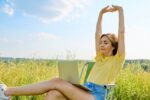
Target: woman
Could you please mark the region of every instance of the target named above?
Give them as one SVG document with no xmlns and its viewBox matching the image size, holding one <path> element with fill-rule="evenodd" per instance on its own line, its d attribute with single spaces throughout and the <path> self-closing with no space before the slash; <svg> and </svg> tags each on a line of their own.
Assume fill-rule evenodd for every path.
<svg viewBox="0 0 150 100">
<path fill-rule="evenodd" d="M 53 79 L 39 83 L 20 87 L 9 87 L 6 89 L 5 85 L 1 84 L 0 87 L 0 100 L 8 100 L 8 97 L 12 96 L 29 95 L 36 95 L 40 94 L 47 93 L 45 100 L 103 100 L 103 95 L 105 91 L 103 84 L 109 84 L 114 82 L 116 77 L 123 65 L 125 58 L 125 52 L 124 33 L 124 18 L 123 11 L 122 7 L 113 5 L 112 7 L 106 6 L 108 7 L 103 8 L 100 12 L 97 24 L 95 36 L 96 42 L 96 62 L 92 70 L 88 79 L 88 82 L 83 85 L 93 90 L 92 92 L 88 92 L 81 89 L 75 86 L 68 82 L 58 78 Z M 103 14 L 107 13 L 108 12 L 114 12 L 116 11 L 120 12 L 119 13 L 119 22 L 118 39 L 116 39 L 115 35 L 110 33 L 104 34 L 102 34 L 102 20 Z M 5 98 L 7 99 L 2 99 Z"/>
</svg>

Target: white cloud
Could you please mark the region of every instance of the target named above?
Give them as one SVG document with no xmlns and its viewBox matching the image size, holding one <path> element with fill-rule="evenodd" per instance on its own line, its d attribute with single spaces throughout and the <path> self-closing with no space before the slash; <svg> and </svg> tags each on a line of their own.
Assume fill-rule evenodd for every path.
<svg viewBox="0 0 150 100">
<path fill-rule="evenodd" d="M 17 45 L 21 45 L 25 42 L 22 41 L 24 40 L 16 39 L 15 40 L 8 37 L 9 38 L 3 37 L 0 38 L 0 43 L 7 44 L 12 44 L 10 43 Z"/>
<path fill-rule="evenodd" d="M 76 18 L 80 16 L 78 15 L 81 15 L 88 10 L 84 10 L 87 9 L 85 8 L 89 6 L 91 1 L 89 0 L 46 0 L 45 2 L 41 1 L 31 0 L 33 1 L 29 0 L 24 0 L 26 1 L 20 0 L 15 0 L 14 4 L 15 4 L 16 9 L 20 10 L 23 14 L 23 15 L 27 16 L 32 17 L 41 21 L 45 23 L 49 23 L 51 21 L 60 21 L 66 19 L 66 20 Z"/>
<path fill-rule="evenodd" d="M 61 37 L 56 35 L 45 32 L 38 32 L 40 33 L 35 33 L 27 35 L 29 36 L 31 40 L 42 41 L 51 41 L 60 40 L 61 38 Z"/>
<path fill-rule="evenodd" d="M 7 4 L 6 4 L 3 9 L 3 11 L 9 15 L 10 16 L 12 16 L 14 13 L 14 9 L 10 6 Z"/>
<path fill-rule="evenodd" d="M 3 2 L 2 7 L 0 7 L 0 11 L 5 13 L 9 15 L 10 16 L 12 16 L 14 13 L 13 3 L 8 1 L 9 0 L 3 0 L 4 4 Z"/>
<path fill-rule="evenodd" d="M 53 34 L 51 34 L 44 32 L 40 32 L 42 33 L 38 33 L 38 38 L 41 40 L 56 40 L 61 39 L 59 37 Z"/>
<path fill-rule="evenodd" d="M 78 16 L 82 14 L 87 10 L 85 10 L 88 5 L 89 7 L 90 2 L 89 4 L 89 0 L 59 0 L 63 3 L 60 4 L 64 6 L 62 7 L 60 7 L 54 6 L 53 10 L 57 12 L 58 12 L 58 16 L 56 16 L 51 20 L 56 21 L 58 21 L 66 18 L 69 19 L 67 18 L 71 19 L 76 18 L 81 16 Z"/>
</svg>

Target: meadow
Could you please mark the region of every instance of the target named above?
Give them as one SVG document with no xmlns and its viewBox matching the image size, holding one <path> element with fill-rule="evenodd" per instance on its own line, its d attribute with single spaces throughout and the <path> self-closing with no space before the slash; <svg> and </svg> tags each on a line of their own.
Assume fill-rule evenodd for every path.
<svg viewBox="0 0 150 100">
<path fill-rule="evenodd" d="M 45 80 L 48 80 L 58 76 L 57 64 L 58 60 L 37 60 L 32 59 L 28 60 L 13 60 L 9 61 L 5 60 L 0 60 L 0 81 L 1 83 L 5 83 L 8 86 L 20 86 L 24 85 L 31 84 Z M 121 71 L 116 81 L 116 86 L 114 90 L 114 99 L 117 100 L 150 100 L 150 71 L 149 73 L 150 65 L 150 61 L 141 60 L 139 61 L 133 61 L 127 60 L 125 63 L 124 67 Z M 13 100 L 43 100 L 46 94 L 42 94 L 44 95 L 26 96 L 16 96 L 11 99 Z M 81 71 L 81 68 L 85 62 L 86 61 L 80 61 L 79 59 L 79 68 Z"/>
</svg>

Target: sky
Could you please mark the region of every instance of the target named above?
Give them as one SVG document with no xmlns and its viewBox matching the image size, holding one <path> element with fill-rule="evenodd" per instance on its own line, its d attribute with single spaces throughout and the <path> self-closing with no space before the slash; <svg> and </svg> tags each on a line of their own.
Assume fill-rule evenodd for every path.
<svg viewBox="0 0 150 100">
<path fill-rule="evenodd" d="M 149 47 L 150 39 L 150 5 L 149 7 L 150 1 L 148 0 L 0 0 L 0 57 L 28 58 L 58 59 L 94 59 L 95 55 L 95 34 L 96 24 L 99 12 L 102 8 L 108 5 L 117 5 L 122 6 L 124 10 L 125 24 L 125 33 L 126 55 L 126 59 L 150 59 L 150 45 Z M 116 12 L 114 13 L 108 13 L 104 15 L 103 24 L 103 33 L 111 32 L 116 34 L 118 30 L 118 13 Z"/>
</svg>

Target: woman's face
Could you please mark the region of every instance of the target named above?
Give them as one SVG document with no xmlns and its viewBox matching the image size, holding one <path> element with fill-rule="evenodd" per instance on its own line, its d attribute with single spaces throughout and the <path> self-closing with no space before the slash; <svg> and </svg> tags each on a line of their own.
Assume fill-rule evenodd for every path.
<svg viewBox="0 0 150 100">
<path fill-rule="evenodd" d="M 102 54 L 106 56 L 112 56 L 113 55 L 113 51 L 114 47 L 113 47 L 111 42 L 108 38 L 107 36 L 103 36 L 100 40 L 100 43 L 99 47 Z"/>
</svg>

